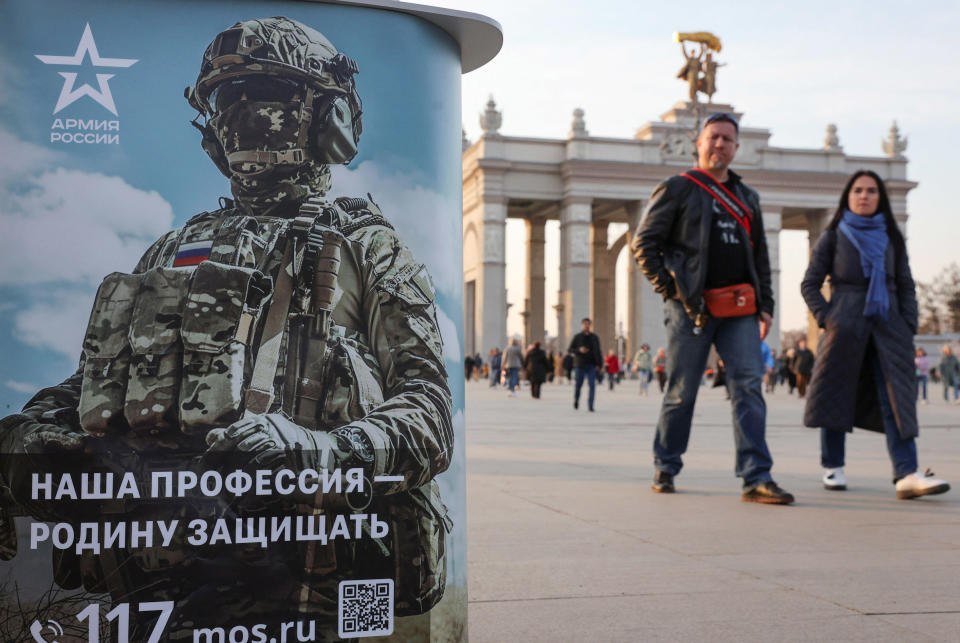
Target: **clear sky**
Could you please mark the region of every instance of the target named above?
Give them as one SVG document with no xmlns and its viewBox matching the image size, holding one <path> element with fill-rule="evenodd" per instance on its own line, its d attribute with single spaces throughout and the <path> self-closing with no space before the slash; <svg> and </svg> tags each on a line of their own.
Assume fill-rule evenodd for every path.
<svg viewBox="0 0 960 643">
<path fill-rule="evenodd" d="M 590 2 L 515 0 L 449 0 L 433 4 L 490 15 L 504 27 L 504 48 L 493 62 L 463 77 L 463 121 L 470 140 L 479 137 L 478 114 L 491 93 L 504 113 L 501 134 L 558 138 L 567 136 L 573 108 L 583 107 L 591 135 L 631 138 L 638 126 L 657 117 L 685 95 L 686 85 L 674 77 L 683 61 L 678 45 L 672 42 L 673 31 L 711 31 L 723 41 L 715 102 L 730 103 L 744 114 L 744 126 L 771 129 L 773 146 L 820 148 L 828 123 L 836 123 L 843 150 L 852 155 L 882 156 L 880 144 L 895 118 L 908 143 L 908 177 L 920 184 L 908 197 L 908 243 L 915 278 L 926 281 L 959 256 L 960 228 L 956 222 L 957 199 L 950 173 L 960 141 L 960 84 L 957 73 L 956 34 L 960 33 L 960 3 L 844 2 L 645 2 L 602 0 Z M 778 310 L 784 330 L 805 325 L 805 310 L 799 295 L 799 282 L 806 264 L 805 234 L 788 231 L 781 238 L 782 300 Z M 519 333 L 523 291 L 522 227 L 510 228 L 508 298 L 514 304 L 508 330 Z M 556 286 L 547 281 L 548 298 L 555 295 Z"/>
</svg>

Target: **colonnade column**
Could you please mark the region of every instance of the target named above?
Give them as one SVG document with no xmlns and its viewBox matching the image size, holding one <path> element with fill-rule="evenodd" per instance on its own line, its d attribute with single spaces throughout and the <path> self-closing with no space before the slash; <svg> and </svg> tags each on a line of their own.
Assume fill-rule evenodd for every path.
<svg viewBox="0 0 960 643">
<path fill-rule="evenodd" d="M 482 259 L 478 290 L 478 317 L 480 321 L 477 342 L 485 357 L 493 346 L 503 348 L 507 333 L 506 318 L 507 311 L 506 294 L 505 232 L 507 215 L 507 205 L 506 198 L 498 195 L 484 195 L 481 210 L 480 238 L 482 242 L 481 255 Z"/>
<path fill-rule="evenodd" d="M 562 350 L 566 348 L 573 334 L 579 331 L 580 320 L 590 315 L 590 245 L 592 214 L 592 200 L 588 197 L 567 197 L 563 199 L 560 221 L 560 275 L 559 304 L 562 308 L 559 316 L 558 339 Z"/>
<path fill-rule="evenodd" d="M 609 348 L 614 348 L 615 328 L 614 314 L 615 298 L 614 287 L 615 281 L 614 270 L 610 263 L 607 250 L 608 244 L 608 222 L 604 221 L 592 222 L 591 231 L 590 281 L 591 285 L 591 303 L 589 316 L 593 322 L 594 332 L 598 335 L 604 355 Z"/>
<path fill-rule="evenodd" d="M 525 220 L 527 237 L 526 250 L 526 261 L 527 269 L 525 293 L 526 311 L 525 343 L 529 344 L 535 341 L 543 341 L 545 333 L 545 219 L 539 217 Z"/>
<path fill-rule="evenodd" d="M 783 311 L 783 301 L 781 297 L 780 260 L 779 244 L 782 225 L 782 208 L 764 208 L 762 214 L 767 243 L 771 276 L 771 281 L 775 306 L 773 321 L 766 340 L 769 346 L 779 354 L 781 349 L 781 322 Z"/>
<path fill-rule="evenodd" d="M 626 216 L 628 225 L 627 236 L 628 259 L 627 278 L 627 359 L 631 360 L 642 342 L 643 300 L 643 287 L 645 279 L 637 264 L 630 247 L 634 235 L 642 217 L 642 201 L 630 201 L 625 204 Z"/>
</svg>

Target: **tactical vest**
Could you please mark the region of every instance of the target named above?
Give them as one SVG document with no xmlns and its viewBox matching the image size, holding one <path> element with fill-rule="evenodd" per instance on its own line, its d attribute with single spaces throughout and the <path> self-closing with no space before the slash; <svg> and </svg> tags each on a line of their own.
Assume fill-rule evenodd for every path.
<svg viewBox="0 0 960 643">
<path fill-rule="evenodd" d="M 343 293 L 338 284 L 342 247 L 348 235 L 369 224 L 391 227 L 374 204 L 362 199 L 338 199 L 333 203 L 317 200 L 306 201 L 296 219 L 243 216 L 230 207 L 193 217 L 182 229 L 167 236 L 152 249 L 141 272 L 109 274 L 98 290 L 83 344 L 85 358 L 79 410 L 82 429 L 95 436 L 112 436 L 140 453 L 202 453 L 204 436 L 212 428 L 227 426 L 249 409 L 259 413 L 281 409 L 302 426 L 327 431 L 361 417 L 383 402 L 383 378 L 362 328 L 351 328 L 333 323 L 332 314 Z M 445 583 L 445 534 L 452 526 L 433 480 L 423 487 L 374 499 L 369 509 L 390 522 L 389 537 L 358 542 L 347 554 L 329 547 L 304 551 L 308 575 L 319 583 L 338 570 L 352 572 L 358 567 L 395 581 L 397 615 L 416 614 L 430 609 L 442 596 Z"/>
</svg>

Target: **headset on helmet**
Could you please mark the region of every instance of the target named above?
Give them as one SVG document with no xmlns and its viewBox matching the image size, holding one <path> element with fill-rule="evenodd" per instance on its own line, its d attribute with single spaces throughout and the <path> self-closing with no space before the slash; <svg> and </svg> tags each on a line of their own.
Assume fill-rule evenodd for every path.
<svg viewBox="0 0 960 643">
<path fill-rule="evenodd" d="M 336 49 L 320 32 L 284 16 L 239 22 L 217 35 L 205 51 L 200 73 L 194 85 L 185 89 L 185 98 L 199 113 L 192 123 L 202 134 L 201 146 L 222 173 L 231 177 L 230 162 L 247 160 L 276 165 L 297 165 L 310 160 L 327 164 L 347 164 L 355 157 L 362 128 L 362 105 L 353 77 L 358 71 L 356 63 Z M 236 153 L 229 160 L 207 119 L 215 115 L 215 106 L 210 104 L 210 95 L 226 80 L 255 75 L 271 75 L 303 82 L 306 93 L 300 113 L 299 148 L 280 152 L 262 151 Z"/>
</svg>

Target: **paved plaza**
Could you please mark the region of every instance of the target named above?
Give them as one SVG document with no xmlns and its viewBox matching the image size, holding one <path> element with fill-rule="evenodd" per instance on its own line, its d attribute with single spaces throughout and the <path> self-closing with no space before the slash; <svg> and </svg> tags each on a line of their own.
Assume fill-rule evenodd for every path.
<svg viewBox="0 0 960 643">
<path fill-rule="evenodd" d="M 930 405 L 920 407 L 919 463 L 955 485 L 948 494 L 911 501 L 896 500 L 882 435 L 858 431 L 848 439 L 847 492 L 830 492 L 821 488 L 818 434 L 801 426 L 802 402 L 782 389 L 768 397 L 768 434 L 776 481 L 798 498 L 794 506 L 771 506 L 740 502 L 740 481 L 733 476 L 734 453 L 729 404 L 720 389 L 701 389 L 690 446 L 674 495 L 652 494 L 650 449 L 661 399 L 654 383 L 649 399 L 638 397 L 636 381 L 626 381 L 614 393 L 598 387 L 597 413 L 572 409 L 572 385 L 544 384 L 542 400 L 532 400 L 526 388 L 514 399 L 482 382 L 466 384 L 469 540 L 469 634 L 472 642 L 539 641 L 960 641 L 960 407 L 942 403 L 938 386 Z"/>
</svg>

